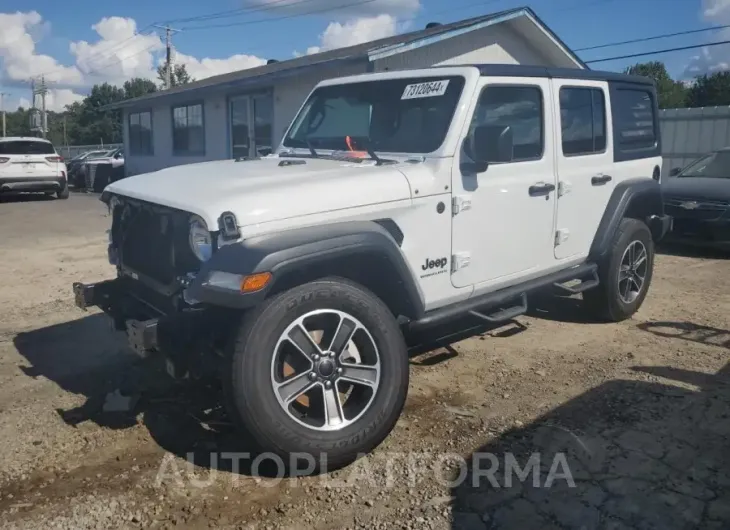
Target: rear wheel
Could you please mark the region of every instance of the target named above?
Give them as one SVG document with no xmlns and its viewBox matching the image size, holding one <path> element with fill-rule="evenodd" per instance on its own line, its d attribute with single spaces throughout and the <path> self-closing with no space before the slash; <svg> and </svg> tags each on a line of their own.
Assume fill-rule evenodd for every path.
<svg viewBox="0 0 730 530">
<path fill-rule="evenodd" d="M 281 456 L 285 465 L 290 455 L 297 453 L 309 455 L 320 469 L 325 465 L 320 456 L 326 455 L 326 468 L 333 469 L 343 466 L 375 448 L 391 431 L 401 412 L 407 393 L 409 375 L 406 345 L 395 319 L 383 302 L 365 288 L 345 280 L 333 279 L 311 282 L 274 297 L 253 313 L 246 316 L 234 344 L 230 374 L 226 376 L 231 414 L 255 439 L 263 451 L 272 451 Z"/>
<path fill-rule="evenodd" d="M 69 191 L 68 182 L 64 182 L 62 189 L 57 192 L 57 198 L 60 199 L 68 199 L 69 197 Z"/>
<path fill-rule="evenodd" d="M 654 246 L 650 230 L 644 222 L 628 218 L 622 220 L 616 233 L 612 247 L 604 262 L 599 264 L 599 274 L 600 284 L 597 288 L 587 291 L 583 295 L 585 301 L 599 315 L 611 321 L 622 321 L 632 316 L 641 306 L 647 294 L 652 279 L 654 258 Z"/>
</svg>

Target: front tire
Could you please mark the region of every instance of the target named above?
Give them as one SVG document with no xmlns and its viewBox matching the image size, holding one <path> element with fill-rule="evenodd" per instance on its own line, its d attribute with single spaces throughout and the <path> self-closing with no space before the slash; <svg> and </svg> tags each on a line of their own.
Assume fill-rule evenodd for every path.
<svg viewBox="0 0 730 530">
<path fill-rule="evenodd" d="M 336 469 L 349 463 L 378 446 L 393 428 L 402 410 L 407 394 L 409 375 L 406 344 L 395 319 L 384 303 L 364 287 L 343 279 L 324 279 L 305 284 L 275 296 L 244 318 L 233 345 L 230 374 L 225 375 L 229 397 L 230 414 L 255 440 L 263 451 L 273 451 L 288 465 L 291 454 L 305 454 L 315 462 L 316 469 Z"/>
<path fill-rule="evenodd" d="M 636 219 L 626 218 L 621 221 L 615 236 L 612 248 L 603 263 L 599 263 L 599 286 L 583 293 L 584 300 L 598 315 L 610 321 L 619 322 L 629 318 L 639 310 L 647 294 L 653 274 L 654 254 L 654 246 L 651 233 L 646 224 Z"/>
</svg>

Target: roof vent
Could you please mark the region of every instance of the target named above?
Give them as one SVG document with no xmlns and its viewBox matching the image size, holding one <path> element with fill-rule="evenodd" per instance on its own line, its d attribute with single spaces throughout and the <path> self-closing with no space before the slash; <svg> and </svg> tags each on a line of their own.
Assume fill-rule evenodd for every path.
<svg viewBox="0 0 730 530">
<path fill-rule="evenodd" d="M 266 65 L 271 64 L 279 62 L 277 59 L 268 59 Z"/>
<path fill-rule="evenodd" d="M 439 22 L 430 22 L 426 24 L 426 29 L 429 29 L 437 27 L 443 25 Z"/>
</svg>

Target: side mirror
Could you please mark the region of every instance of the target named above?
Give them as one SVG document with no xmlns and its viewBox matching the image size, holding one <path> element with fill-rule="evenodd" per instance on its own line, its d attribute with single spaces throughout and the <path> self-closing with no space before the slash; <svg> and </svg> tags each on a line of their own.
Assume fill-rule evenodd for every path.
<svg viewBox="0 0 730 530">
<path fill-rule="evenodd" d="M 513 158 L 513 137 L 511 127 L 480 125 L 475 127 L 471 134 L 466 140 L 465 148 L 469 157 L 475 162 L 477 171 L 484 171 L 490 163 L 497 163 L 510 162 Z"/>
<path fill-rule="evenodd" d="M 681 168 L 677 167 L 675 167 L 670 171 L 669 176 L 676 176 L 681 172 Z"/>
</svg>

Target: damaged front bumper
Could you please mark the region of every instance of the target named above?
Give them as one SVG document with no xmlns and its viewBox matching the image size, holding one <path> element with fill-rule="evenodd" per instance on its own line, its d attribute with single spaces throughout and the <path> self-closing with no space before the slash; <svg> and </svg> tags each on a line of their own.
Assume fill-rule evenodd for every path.
<svg viewBox="0 0 730 530">
<path fill-rule="evenodd" d="M 164 296 L 130 278 L 122 277 L 89 284 L 77 282 L 73 284 L 74 301 L 76 306 L 84 310 L 97 306 L 113 320 L 115 329 L 126 334 L 128 345 L 139 356 L 145 358 L 154 353 L 161 353 L 166 359 L 168 373 L 176 378 L 184 377 L 189 371 L 206 372 L 211 370 L 210 354 L 221 350 L 227 337 L 226 333 L 233 315 L 216 307 L 192 307 L 182 301 L 182 294 L 175 297 Z"/>
</svg>

